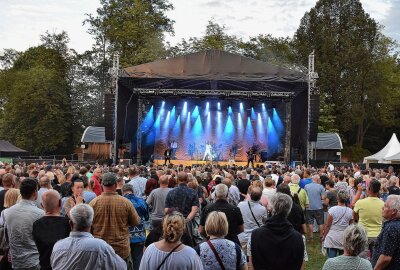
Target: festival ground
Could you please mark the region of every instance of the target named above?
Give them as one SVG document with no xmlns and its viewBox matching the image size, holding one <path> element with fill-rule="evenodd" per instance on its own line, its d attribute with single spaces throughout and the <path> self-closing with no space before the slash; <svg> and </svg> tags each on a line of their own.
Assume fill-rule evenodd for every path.
<svg viewBox="0 0 400 270">
<path fill-rule="evenodd" d="M 171 163 L 176 165 L 180 165 L 181 164 L 185 166 L 201 165 L 208 164 L 219 165 L 223 166 L 228 165 L 233 165 L 233 162 L 223 161 L 212 161 L 214 162 L 209 161 L 205 161 L 199 160 L 200 161 L 194 160 L 171 160 Z M 236 161 L 234 164 L 238 166 L 247 166 L 247 161 Z M 160 165 L 162 165 L 166 162 L 163 160 L 158 160 L 155 160 L 155 164 Z M 254 167 L 260 166 L 266 164 L 263 162 L 254 162 Z M 167 164 L 169 163 L 168 161 Z"/>
</svg>

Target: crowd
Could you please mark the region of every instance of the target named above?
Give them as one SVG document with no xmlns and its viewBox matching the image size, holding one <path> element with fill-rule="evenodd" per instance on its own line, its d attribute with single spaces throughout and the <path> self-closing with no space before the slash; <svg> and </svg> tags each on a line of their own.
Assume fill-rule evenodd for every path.
<svg viewBox="0 0 400 270">
<path fill-rule="evenodd" d="M 350 167 L 335 167 L 330 164 L 324 168 L 301 167 L 292 168 L 264 167 L 251 168 L 236 166 L 202 165 L 192 167 L 179 165 L 118 166 L 66 164 L 51 165 L 41 164 L 1 164 L 0 169 L 0 246 L 2 254 L 1 269 L 235 269 L 258 269 L 291 270 L 306 269 L 308 259 L 307 245 L 321 241 L 322 253 L 328 257 L 323 266 L 324 270 L 400 269 L 400 191 L 398 174 L 391 168 L 361 170 L 357 165 Z"/>
</svg>

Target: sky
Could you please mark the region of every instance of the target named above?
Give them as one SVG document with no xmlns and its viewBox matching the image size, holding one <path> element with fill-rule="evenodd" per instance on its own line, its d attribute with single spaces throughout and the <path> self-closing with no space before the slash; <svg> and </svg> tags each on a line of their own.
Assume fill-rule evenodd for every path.
<svg viewBox="0 0 400 270">
<path fill-rule="evenodd" d="M 276 37 L 293 36 L 305 12 L 310 10 L 315 4 L 317 0 L 169 0 L 174 6 L 174 10 L 168 12 L 167 16 L 174 21 L 175 36 L 167 35 L 166 40 L 176 45 L 182 38 L 199 37 L 203 35 L 208 22 L 211 18 L 217 23 L 226 27 L 228 34 L 233 34 L 244 39 L 261 34 L 270 34 Z M 98 0 L 0 0 L 0 50 L 7 48 L 13 48 L 21 51 L 40 43 L 39 36 L 47 31 L 51 33 L 58 33 L 64 30 L 69 34 L 71 47 L 80 52 L 90 49 L 93 42 L 92 37 L 86 32 L 88 27 L 81 24 L 89 13 L 95 14 L 100 4 Z M 390 37 L 400 42 L 400 0 L 361 0 L 364 8 L 367 13 L 381 24 L 385 26 L 384 33 Z"/>
</svg>

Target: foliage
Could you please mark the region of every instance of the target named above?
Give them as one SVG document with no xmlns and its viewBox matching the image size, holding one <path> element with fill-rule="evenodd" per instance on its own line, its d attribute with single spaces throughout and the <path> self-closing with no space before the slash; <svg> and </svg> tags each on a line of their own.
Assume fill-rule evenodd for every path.
<svg viewBox="0 0 400 270">
<path fill-rule="evenodd" d="M 18 57 L 15 61 L 12 68 L 1 71 L 0 86 L 0 95 L 3 101 L 3 112 L 1 116 L 1 128 L 0 132 L 3 138 L 7 139 L 34 154 L 68 153 L 64 151 L 70 151 L 73 143 L 72 139 L 72 117 L 70 103 L 69 87 L 67 77 L 68 65 L 62 56 L 56 50 L 47 48 L 44 46 L 37 46 L 29 49 Z"/>
<path fill-rule="evenodd" d="M 174 7 L 167 1 L 163 0 L 100 0 L 101 7 L 97 9 L 97 16 L 90 14 L 85 21 L 90 27 L 89 33 L 93 35 L 96 41 L 96 44 L 111 55 L 114 52 L 120 52 L 120 62 L 122 66 L 133 65 L 139 64 L 151 61 L 165 56 L 164 39 L 164 33 L 169 33 L 173 34 L 173 21 L 166 16 L 165 12 L 170 10 Z"/>
<path fill-rule="evenodd" d="M 342 155 L 352 162 L 363 162 L 363 158 L 370 155 L 371 153 L 370 151 L 357 145 L 351 145 L 349 146 L 345 146 L 343 150 Z"/>
<path fill-rule="evenodd" d="M 381 34 L 380 27 L 363 9 L 360 1 L 336 0 L 319 0 L 314 8 L 305 14 L 297 31 L 294 38 L 294 45 L 298 62 L 306 67 L 309 53 L 315 49 L 316 61 L 316 69 L 319 74 L 318 84 L 324 97 L 321 108 L 328 112 L 327 119 L 323 113 L 319 124 L 322 130 L 331 129 L 333 119 L 342 137 L 348 138 L 349 143 L 355 143 L 359 146 L 363 145 L 364 139 L 371 125 L 383 125 L 391 120 L 393 100 L 386 99 L 393 94 L 387 87 L 385 69 L 393 70 L 393 58 L 389 53 L 393 45 L 392 41 Z M 385 65 L 392 65 L 392 67 L 381 68 Z M 335 115 L 336 119 L 328 118 Z M 381 121 L 382 117 L 388 120 Z"/>
<path fill-rule="evenodd" d="M 226 27 L 217 23 L 213 20 L 209 20 L 205 32 L 204 36 L 200 38 L 194 37 L 189 38 L 188 40 L 182 39 L 182 41 L 175 46 L 171 47 L 168 43 L 168 55 L 172 57 L 211 49 L 225 51 L 234 53 L 238 53 L 240 51 L 241 41 L 240 39 L 233 35 L 228 35 L 226 32 Z"/>
</svg>

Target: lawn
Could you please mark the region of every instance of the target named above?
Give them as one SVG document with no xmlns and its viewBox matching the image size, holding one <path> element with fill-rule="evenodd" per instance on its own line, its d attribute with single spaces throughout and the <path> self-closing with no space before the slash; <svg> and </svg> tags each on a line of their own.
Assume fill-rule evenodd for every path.
<svg viewBox="0 0 400 270">
<path fill-rule="evenodd" d="M 305 267 L 306 270 L 318 270 L 322 269 L 323 266 L 325 261 L 326 261 L 327 257 L 324 257 L 321 252 L 321 244 L 318 239 L 319 238 L 319 234 L 317 233 L 315 234 L 314 235 L 314 241 L 311 243 L 307 242 L 307 249 L 309 260 L 306 264 Z"/>
</svg>

